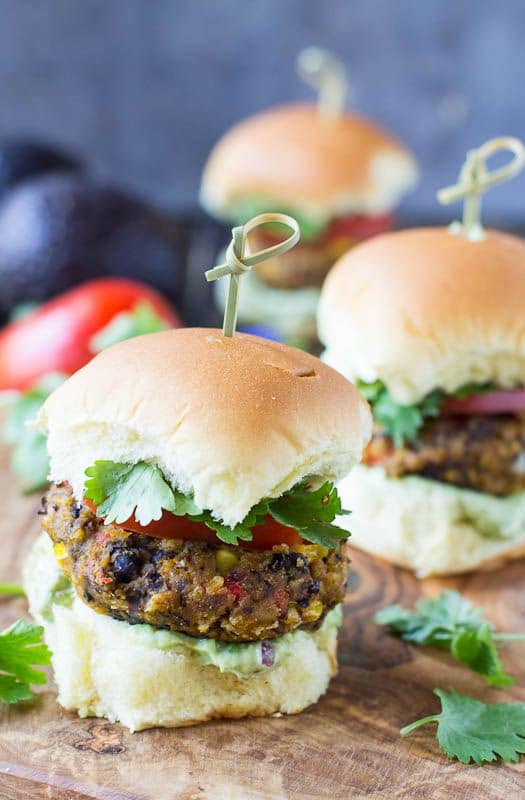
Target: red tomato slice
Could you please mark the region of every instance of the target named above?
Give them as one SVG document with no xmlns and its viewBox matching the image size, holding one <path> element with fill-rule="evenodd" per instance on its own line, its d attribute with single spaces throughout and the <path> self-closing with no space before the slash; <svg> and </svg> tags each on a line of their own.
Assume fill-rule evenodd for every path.
<svg viewBox="0 0 525 800">
<path fill-rule="evenodd" d="M 91 338 L 109 323 L 118 313 L 130 310 L 141 302 L 148 302 L 155 312 L 172 327 L 180 327 L 181 322 L 171 305 L 156 291 L 139 282 L 120 278 L 102 278 L 85 283 L 55 298 L 21 319 L 10 324 L 0 332 L 0 390 L 13 389 L 22 391 L 29 388 L 44 374 L 52 372 L 62 372 L 69 375 L 85 365 L 93 356 L 89 346 Z"/>
<path fill-rule="evenodd" d="M 220 541 L 213 531 L 201 522 L 195 522 L 185 517 L 176 516 L 168 512 L 164 512 L 160 520 L 151 522 L 148 526 L 142 526 L 133 518 L 117 526 L 142 534 L 159 538 L 204 541 L 220 545 Z M 297 531 L 293 529 L 280 524 L 268 515 L 262 524 L 252 528 L 253 540 L 249 542 L 242 542 L 241 546 L 251 549 L 270 550 L 274 545 L 283 544 L 295 545 L 300 544 L 302 540 Z M 90 500 L 84 498 L 84 502 L 92 512 L 96 514 L 96 508 Z"/>
<path fill-rule="evenodd" d="M 347 238 L 357 240 L 362 240 L 385 232 L 391 229 L 393 226 L 394 219 L 392 214 L 384 214 L 371 216 L 359 215 L 350 215 L 336 219 L 331 224 L 326 234 L 327 238 Z"/>
<path fill-rule="evenodd" d="M 515 390 L 498 390 L 477 395 L 473 395 L 465 399 L 449 397 L 445 400 L 442 406 L 443 413 L 450 414 L 492 414 L 525 412 L 525 389 L 517 389 Z"/>
</svg>

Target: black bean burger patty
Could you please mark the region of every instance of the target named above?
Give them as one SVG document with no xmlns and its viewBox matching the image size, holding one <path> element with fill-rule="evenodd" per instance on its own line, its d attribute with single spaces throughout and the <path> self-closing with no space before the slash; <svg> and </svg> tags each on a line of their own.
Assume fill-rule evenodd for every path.
<svg viewBox="0 0 525 800">
<path fill-rule="evenodd" d="M 369 465 L 381 465 L 391 478 L 412 474 L 499 496 L 504 496 L 525 490 L 525 415 L 500 415 L 445 416 L 427 421 L 414 442 L 405 442 L 404 447 L 396 447 L 390 438 L 377 429 L 364 455 L 364 462 Z"/>
<path fill-rule="evenodd" d="M 76 503 L 67 485 L 52 485 L 43 501 L 42 526 L 55 544 L 55 554 L 82 599 L 96 611 L 133 623 L 148 623 L 159 628 L 233 642 L 242 642 L 274 638 L 299 627 L 309 630 L 317 628 L 327 611 L 343 600 L 348 569 L 343 543 L 336 551 L 309 544 L 291 547 L 287 545 L 274 546 L 271 551 L 252 551 L 233 546 L 156 538 L 127 531 L 113 525 L 105 525 L 87 507 Z"/>
</svg>

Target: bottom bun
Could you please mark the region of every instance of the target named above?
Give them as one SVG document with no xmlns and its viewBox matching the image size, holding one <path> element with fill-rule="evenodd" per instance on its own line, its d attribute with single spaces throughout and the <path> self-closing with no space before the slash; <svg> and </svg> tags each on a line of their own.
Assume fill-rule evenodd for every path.
<svg viewBox="0 0 525 800">
<path fill-rule="evenodd" d="M 33 616 L 45 628 L 45 639 L 53 653 L 52 663 L 58 690 L 58 700 L 67 710 L 76 710 L 81 717 L 94 716 L 122 723 L 132 731 L 158 726 L 165 727 L 187 726 L 216 718 L 234 718 L 297 713 L 313 703 L 326 691 L 330 680 L 337 670 L 336 652 L 339 609 L 332 611 L 319 630 L 313 633 L 297 631 L 275 640 L 275 665 L 270 667 L 252 663 L 253 647 L 261 651 L 260 644 L 233 645 L 238 648 L 252 648 L 239 657 L 236 669 L 247 673 L 232 672 L 230 666 L 208 664 L 198 645 L 203 641 L 142 625 L 131 625 L 94 612 L 74 595 L 71 585 L 56 563 L 48 536 L 41 536 L 36 542 L 25 566 L 24 583 Z M 212 642 L 212 658 L 219 662 L 228 658 L 232 648 Z"/>
<path fill-rule="evenodd" d="M 493 569 L 505 562 L 525 555 L 525 492 L 503 498 L 459 488 L 439 482 L 413 476 L 395 479 L 387 477 L 382 468 L 359 466 L 338 487 L 343 506 L 351 510 L 351 516 L 340 518 L 339 523 L 351 531 L 351 545 L 413 570 L 418 577 L 454 574 L 480 569 Z"/>
<path fill-rule="evenodd" d="M 316 338 L 316 313 L 320 292 L 319 288 L 309 287 L 297 289 L 279 289 L 268 286 L 261 281 L 252 273 L 248 273 L 240 280 L 238 315 L 239 322 L 249 324 L 263 324 L 270 325 L 285 338 L 299 338 L 312 339 Z M 216 303 L 220 310 L 224 311 L 228 290 L 228 281 L 217 281 L 214 286 Z"/>
</svg>

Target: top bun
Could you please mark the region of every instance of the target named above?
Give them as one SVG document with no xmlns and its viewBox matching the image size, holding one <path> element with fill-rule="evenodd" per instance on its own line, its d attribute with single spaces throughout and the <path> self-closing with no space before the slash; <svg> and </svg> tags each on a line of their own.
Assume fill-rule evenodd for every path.
<svg viewBox="0 0 525 800">
<path fill-rule="evenodd" d="M 228 219 L 238 201 L 247 198 L 267 200 L 271 205 L 292 209 L 307 216 L 326 219 L 351 213 L 379 214 L 390 211 L 397 203 L 400 197 L 416 183 L 417 171 L 413 158 L 399 142 L 364 117 L 347 114 L 335 117 L 322 117 L 313 104 L 297 104 L 273 108 L 238 123 L 214 146 L 205 168 L 201 189 L 201 202 L 211 214 Z"/>
<path fill-rule="evenodd" d="M 318 312 L 319 335 L 327 349 L 323 359 L 347 376 L 367 381 L 382 380 L 398 403 L 415 403 L 436 387 L 451 393 L 468 382 L 491 382 L 504 389 L 525 384 L 525 243 L 517 237 L 494 231 L 486 231 L 483 240 L 472 242 L 443 228 L 402 231 L 379 236 L 356 247 L 337 262 L 324 284 Z"/>
<path fill-rule="evenodd" d="M 303 351 L 240 333 L 229 339 L 214 329 L 179 329 L 130 339 L 105 350 L 63 384 L 45 402 L 37 424 L 47 434 L 52 481 L 69 481 L 78 500 L 83 496 L 85 469 L 99 458 L 132 464 L 144 460 L 158 465 L 173 485 L 185 494 L 193 494 L 198 505 L 232 527 L 263 497 L 278 496 L 306 476 L 317 476 L 334 480 L 344 476 L 359 459 L 371 432 L 370 412 L 357 390 L 338 373 Z"/>
</svg>

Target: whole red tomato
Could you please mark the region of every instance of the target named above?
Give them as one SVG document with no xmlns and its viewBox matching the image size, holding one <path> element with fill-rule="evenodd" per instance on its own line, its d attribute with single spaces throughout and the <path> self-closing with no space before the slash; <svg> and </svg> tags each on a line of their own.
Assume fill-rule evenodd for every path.
<svg viewBox="0 0 525 800">
<path fill-rule="evenodd" d="M 173 308 L 159 293 L 145 285 L 132 280 L 117 278 L 103 278 L 87 282 L 56 297 L 20 319 L 7 325 L 0 333 L 0 390 L 12 389 L 23 391 L 32 386 L 39 378 L 48 373 L 61 372 L 70 375 L 86 364 L 95 355 L 89 345 L 93 337 L 119 313 L 132 310 L 139 304 L 148 304 L 155 313 L 171 327 L 180 327 L 182 323 Z"/>
</svg>

